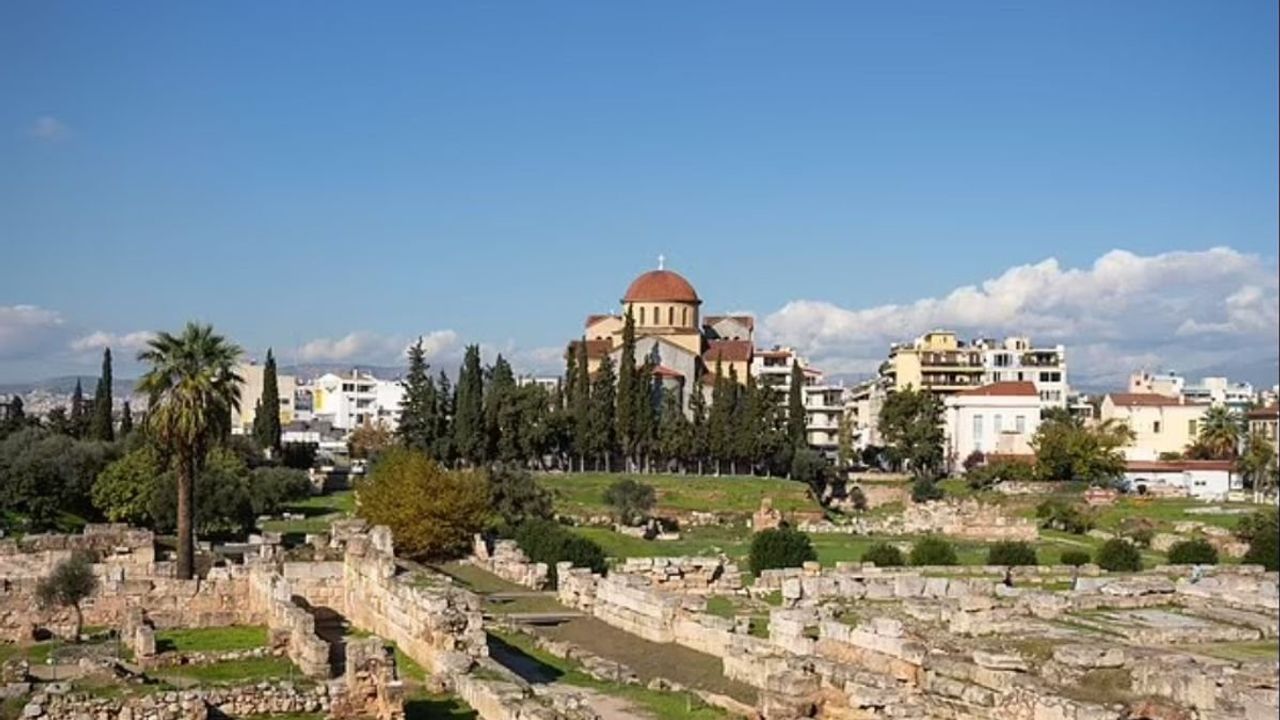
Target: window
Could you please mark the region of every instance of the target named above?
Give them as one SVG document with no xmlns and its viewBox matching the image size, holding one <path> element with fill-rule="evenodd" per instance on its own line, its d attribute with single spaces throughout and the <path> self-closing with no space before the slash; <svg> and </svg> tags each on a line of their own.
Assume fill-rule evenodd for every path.
<svg viewBox="0 0 1280 720">
<path fill-rule="evenodd" d="M 1193 437 L 1197 436 L 1198 432 L 1198 424 L 1196 419 L 1192 419 L 1188 421 L 1188 434 Z"/>
<path fill-rule="evenodd" d="M 639 324 L 643 326 L 646 322 L 646 308 L 642 306 L 640 309 L 640 313 Z"/>
<path fill-rule="evenodd" d="M 982 435 L 983 435 L 983 415 L 975 415 L 973 419 L 973 435 L 976 443 L 980 448 Z"/>
<path fill-rule="evenodd" d="M 342 392 L 354 392 L 354 383 L 342 383 Z"/>
<path fill-rule="evenodd" d="M 1154 434 L 1159 434 L 1161 431 L 1161 422 L 1157 420 L 1153 422 L 1152 428 Z"/>
<path fill-rule="evenodd" d="M 1002 415 L 998 413 L 994 415 L 993 422 L 993 431 L 995 434 L 999 434 L 1003 431 L 1002 422 Z"/>
<path fill-rule="evenodd" d="M 668 306 L 668 326 L 674 326 L 674 307 Z"/>
<path fill-rule="evenodd" d="M 1021 415 L 1017 415 L 1015 419 L 1015 429 L 1018 434 L 1024 434 L 1026 429 L 1025 426 L 1025 416 Z"/>
<path fill-rule="evenodd" d="M 689 325 L 688 312 L 688 307 L 682 309 L 682 325 L 687 326 Z"/>
</svg>

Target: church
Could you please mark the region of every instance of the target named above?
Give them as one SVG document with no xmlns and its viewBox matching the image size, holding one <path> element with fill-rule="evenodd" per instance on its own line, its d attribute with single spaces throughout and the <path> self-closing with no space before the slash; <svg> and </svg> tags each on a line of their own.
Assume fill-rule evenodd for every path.
<svg viewBox="0 0 1280 720">
<path fill-rule="evenodd" d="M 709 392 L 717 365 L 726 378 L 733 369 L 740 382 L 746 383 L 754 351 L 754 317 L 745 315 L 701 315 L 702 301 L 693 286 L 680 274 L 664 268 L 660 257 L 658 269 L 643 273 L 630 284 L 622 296 L 620 314 L 591 315 L 586 318 L 581 340 L 570 342 L 569 352 L 576 352 L 579 345 L 585 342 L 589 373 L 595 374 L 604 356 L 610 357 L 616 368 L 621 359 L 623 330 L 627 313 L 631 313 L 635 324 L 637 365 L 652 358 L 656 378 L 667 388 L 677 390 L 686 409 L 692 389 Z"/>
</svg>

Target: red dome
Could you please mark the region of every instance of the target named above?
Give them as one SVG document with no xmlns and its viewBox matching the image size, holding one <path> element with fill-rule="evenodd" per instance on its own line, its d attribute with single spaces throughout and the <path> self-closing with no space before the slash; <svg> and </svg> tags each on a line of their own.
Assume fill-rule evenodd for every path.
<svg viewBox="0 0 1280 720">
<path fill-rule="evenodd" d="M 701 303 L 692 285 L 683 277 L 677 273 L 665 270 L 653 270 L 640 275 L 628 288 L 623 298 L 623 302 L 662 302 Z"/>
</svg>

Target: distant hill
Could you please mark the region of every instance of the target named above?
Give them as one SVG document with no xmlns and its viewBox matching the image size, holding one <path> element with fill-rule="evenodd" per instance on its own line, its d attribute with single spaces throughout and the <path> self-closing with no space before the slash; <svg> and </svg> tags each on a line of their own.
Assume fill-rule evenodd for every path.
<svg viewBox="0 0 1280 720">
<path fill-rule="evenodd" d="M 57 394 L 71 394 L 74 390 L 77 379 L 81 381 L 83 394 L 90 395 L 94 393 L 99 377 L 95 375 L 73 376 L 62 376 L 35 381 L 17 382 L 0 384 L 0 394 L 25 394 L 36 390 Z M 116 397 L 125 397 L 133 394 L 137 379 L 127 378 L 113 378 L 112 386 L 112 394 Z"/>
</svg>

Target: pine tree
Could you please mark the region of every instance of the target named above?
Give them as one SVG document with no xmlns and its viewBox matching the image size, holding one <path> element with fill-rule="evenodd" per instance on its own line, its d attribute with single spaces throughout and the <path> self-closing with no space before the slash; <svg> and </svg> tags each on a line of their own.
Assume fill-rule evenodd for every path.
<svg viewBox="0 0 1280 720">
<path fill-rule="evenodd" d="M 788 396 L 787 431 L 788 438 L 793 448 L 800 448 L 805 446 L 805 413 L 803 397 L 803 372 L 798 361 L 793 358 Z"/>
<path fill-rule="evenodd" d="M 95 393 L 90 432 L 91 438 L 102 441 L 112 441 L 114 437 L 113 417 L 112 376 L 112 358 L 110 348 L 105 348 L 103 354 L 102 369 Z"/>
<path fill-rule="evenodd" d="M 592 422 L 590 407 L 591 393 L 591 383 L 586 342 L 585 338 L 576 345 L 577 358 L 575 363 L 576 377 L 573 383 L 573 396 L 571 400 L 571 413 L 573 420 L 573 446 L 579 457 L 579 470 L 585 470 L 585 458 L 589 455 L 594 456 L 594 444 Z"/>
<path fill-rule="evenodd" d="M 704 463 L 709 453 L 709 433 L 706 400 L 700 378 L 692 387 L 689 402 L 691 432 L 690 454 L 697 467 L 697 472 L 700 476 L 704 470 Z"/>
<path fill-rule="evenodd" d="M 119 431 L 119 437 L 124 438 L 133 432 L 133 421 L 130 402 L 126 399 L 123 403 Z"/>
<path fill-rule="evenodd" d="M 81 382 L 79 378 L 77 378 L 71 401 L 71 408 L 68 420 L 69 428 L 69 434 L 76 438 L 80 438 L 84 436 L 87 423 L 87 419 L 85 413 L 85 405 Z"/>
<path fill-rule="evenodd" d="M 400 420 L 396 432 L 403 445 L 434 455 L 438 461 L 436 442 L 438 425 L 436 415 L 438 407 L 435 384 L 429 373 L 429 366 L 426 362 L 421 337 L 408 350 L 408 370 L 401 384 L 404 390 Z"/>
<path fill-rule="evenodd" d="M 628 309 L 624 322 L 620 360 L 618 368 L 616 422 L 616 433 L 626 462 L 631 470 L 637 454 L 637 397 L 639 380 L 637 373 L 635 354 L 635 327 L 632 312 Z"/>
<path fill-rule="evenodd" d="M 616 451 L 617 441 L 615 433 L 616 423 L 616 383 L 614 367 L 611 358 L 607 355 L 602 358 L 595 377 L 592 381 L 589 408 L 589 424 L 591 428 L 591 448 L 596 456 L 604 459 L 606 472 L 611 471 L 611 459 Z"/>
<path fill-rule="evenodd" d="M 450 467 L 456 459 L 456 452 L 452 439 L 452 427 L 456 397 L 447 374 L 442 370 L 439 374 L 436 385 L 434 418 L 435 422 L 433 455 L 441 463 Z"/>
<path fill-rule="evenodd" d="M 471 465 L 477 465 L 484 462 L 487 446 L 483 398 L 483 378 L 478 345 L 471 345 L 466 348 L 463 364 L 459 371 L 457 394 L 455 403 L 453 432 L 455 449 L 460 459 Z"/>
<path fill-rule="evenodd" d="M 268 348 L 263 370 L 263 383 L 261 396 L 257 405 L 253 425 L 253 434 L 261 448 L 279 453 L 281 447 L 281 438 L 282 432 L 279 409 L 280 405 L 276 362 L 273 356 L 272 350 Z"/>
<path fill-rule="evenodd" d="M 519 457 L 519 424 L 518 412 L 515 408 L 517 401 L 515 379 L 509 362 L 499 354 L 487 374 L 489 380 L 484 395 L 484 405 L 486 448 L 485 457 L 489 460 L 500 459 L 508 463 L 515 460 Z"/>
</svg>

